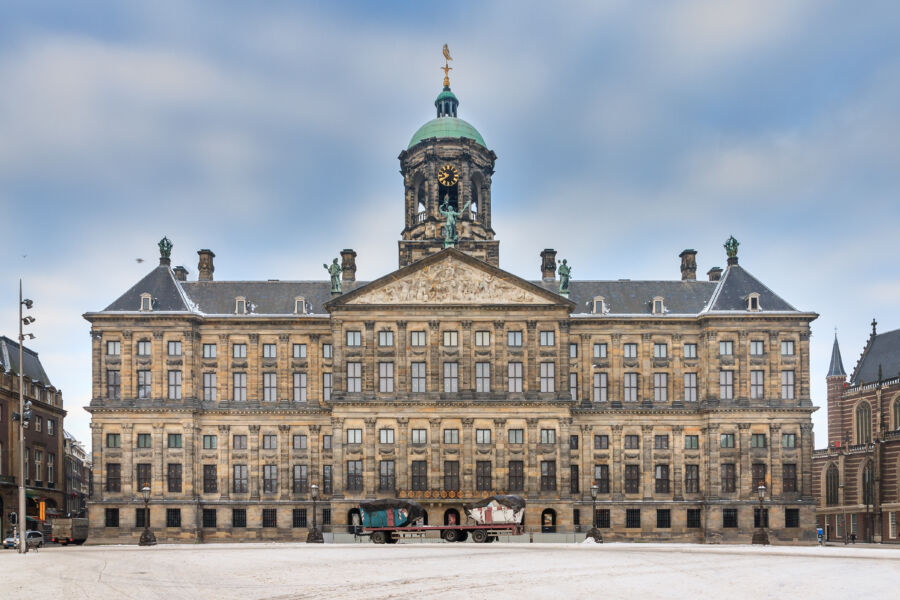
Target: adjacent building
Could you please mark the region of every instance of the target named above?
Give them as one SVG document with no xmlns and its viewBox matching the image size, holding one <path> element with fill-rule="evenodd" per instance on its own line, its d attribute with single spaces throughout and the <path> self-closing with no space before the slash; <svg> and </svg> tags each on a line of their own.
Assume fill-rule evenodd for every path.
<svg viewBox="0 0 900 600">
<path fill-rule="evenodd" d="M 66 494 L 64 512 L 67 517 L 87 517 L 87 500 L 90 494 L 91 471 L 90 458 L 82 443 L 68 432 L 64 430 L 65 473 L 66 481 L 65 490 Z"/>
<path fill-rule="evenodd" d="M 321 489 L 319 522 L 337 530 L 352 526 L 362 499 L 406 497 L 422 503 L 432 524 L 460 520 L 465 502 L 503 491 L 527 498 L 526 526 L 545 531 L 587 529 L 594 518 L 608 540 L 748 541 L 756 524 L 768 525 L 771 538 L 789 543 L 814 539 L 809 337 L 815 313 L 796 309 L 738 264 L 737 241 L 728 240 L 726 269 L 710 268 L 707 281 L 696 280 L 696 251 L 684 250 L 673 280 L 571 280 L 552 250 L 537 251 L 533 280 L 501 270 L 492 216 L 491 186 L 496 157 L 476 128 L 457 117 L 458 100 L 445 80 L 433 119 L 420 128 L 400 155 L 405 207 L 398 269 L 370 282 L 356 281 L 356 253 L 345 249 L 332 265 L 332 281 L 215 281 L 213 251 L 200 249 L 196 281 L 180 266 L 172 267 L 170 241 L 162 239 L 160 264 L 106 308 L 84 314 L 91 325 L 94 495 L 89 503 L 92 542 L 135 542 L 147 520 L 160 541 L 303 539 L 312 520 L 311 484 Z M 151 487 L 149 515 L 144 511 L 139 489 Z M 591 486 L 598 486 L 597 513 L 592 515 Z M 760 485 L 766 488 L 763 510 L 756 495 Z"/>
<path fill-rule="evenodd" d="M 64 451 L 63 421 L 66 413 L 63 409 L 62 393 L 52 385 L 36 353 L 27 347 L 23 348 L 23 366 L 19 365 L 19 343 L 0 335 L 0 518 L 0 535 L 5 536 L 11 532 L 9 513 L 18 513 L 19 457 L 18 423 L 12 416 L 19 413 L 19 371 L 23 371 L 25 400 L 32 402 L 33 417 L 30 427 L 25 432 L 25 464 L 26 510 L 29 528 L 42 530 L 50 518 L 59 515 L 64 508 L 64 479 L 62 475 Z"/>
<path fill-rule="evenodd" d="M 827 377 L 828 447 L 814 452 L 813 464 L 814 490 L 817 503 L 817 521 L 827 539 L 900 543 L 898 524 L 900 517 L 900 329 L 878 334 L 873 320 L 871 333 L 848 382 L 836 336 Z"/>
</svg>

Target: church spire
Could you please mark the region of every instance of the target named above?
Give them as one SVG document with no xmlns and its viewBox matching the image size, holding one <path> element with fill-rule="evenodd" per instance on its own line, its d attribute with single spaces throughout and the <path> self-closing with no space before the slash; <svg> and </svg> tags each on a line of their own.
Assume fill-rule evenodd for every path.
<svg viewBox="0 0 900 600">
<path fill-rule="evenodd" d="M 843 367 L 837 336 L 835 331 L 835 336 L 832 353 L 831 360 L 827 377 L 838 377 L 845 378 L 846 374 Z"/>
</svg>

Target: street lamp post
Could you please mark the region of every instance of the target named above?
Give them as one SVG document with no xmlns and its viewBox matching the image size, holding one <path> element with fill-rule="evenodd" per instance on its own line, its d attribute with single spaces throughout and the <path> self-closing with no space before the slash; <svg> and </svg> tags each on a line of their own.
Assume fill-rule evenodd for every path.
<svg viewBox="0 0 900 600">
<path fill-rule="evenodd" d="M 764 485 L 759 485 L 757 489 L 759 501 L 758 526 L 753 535 L 752 544 L 765 545 L 769 545 L 769 541 L 765 525 L 764 501 L 766 490 L 766 486 Z"/>
<path fill-rule="evenodd" d="M 156 545 L 157 541 L 153 533 L 150 528 L 150 523 L 149 502 L 151 491 L 150 487 L 145 484 L 141 491 L 144 504 L 144 516 L 145 526 L 139 541 L 139 546 L 149 546 Z"/>
<path fill-rule="evenodd" d="M 31 309 L 33 305 L 32 300 L 23 298 L 22 289 L 22 279 L 19 284 L 19 332 L 18 336 L 19 348 L 19 360 L 18 364 L 19 378 L 19 428 L 18 432 L 19 450 L 19 460 L 18 513 L 17 524 L 19 535 L 18 552 L 22 554 L 27 553 L 27 525 L 25 475 L 25 443 L 24 432 L 30 419 L 30 404 L 27 412 L 24 397 L 23 345 L 26 335 L 23 331 L 24 325 L 29 325 L 36 320 L 31 316 L 23 316 L 23 307 Z M 34 335 L 30 333 L 26 337 L 34 340 Z"/>
<path fill-rule="evenodd" d="M 323 533 L 318 529 L 317 522 L 317 503 L 319 488 L 317 484 L 312 484 L 310 487 L 310 492 L 313 504 L 312 527 L 309 529 L 306 543 L 324 543 Z"/>
<path fill-rule="evenodd" d="M 592 500 L 592 527 L 585 538 L 593 538 L 596 543 L 602 543 L 602 536 L 599 528 L 598 528 L 596 508 L 596 501 L 599 489 L 599 486 L 595 483 L 590 489 Z"/>
</svg>

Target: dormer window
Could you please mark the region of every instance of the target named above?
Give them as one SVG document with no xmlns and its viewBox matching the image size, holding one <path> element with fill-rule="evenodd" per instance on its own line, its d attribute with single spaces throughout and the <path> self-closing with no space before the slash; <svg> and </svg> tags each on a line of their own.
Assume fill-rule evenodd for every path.
<svg viewBox="0 0 900 600">
<path fill-rule="evenodd" d="M 140 311 L 152 311 L 152 296 L 148 293 L 142 293 L 140 299 L 141 297 L 140 304 Z"/>
<path fill-rule="evenodd" d="M 237 297 L 235 300 L 235 314 L 247 314 L 247 300 L 243 297 Z"/>
<path fill-rule="evenodd" d="M 663 314 L 666 312 L 664 304 L 664 301 L 662 297 L 655 297 L 652 302 L 652 314 Z"/>
<path fill-rule="evenodd" d="M 306 308 L 305 299 L 299 296 L 294 298 L 294 314 L 306 314 Z"/>
<path fill-rule="evenodd" d="M 760 311 L 759 294 L 757 293 L 752 293 L 747 296 L 747 309 L 750 311 Z"/>
<path fill-rule="evenodd" d="M 604 297 L 595 297 L 592 302 L 592 314 L 606 314 L 607 310 Z"/>
</svg>

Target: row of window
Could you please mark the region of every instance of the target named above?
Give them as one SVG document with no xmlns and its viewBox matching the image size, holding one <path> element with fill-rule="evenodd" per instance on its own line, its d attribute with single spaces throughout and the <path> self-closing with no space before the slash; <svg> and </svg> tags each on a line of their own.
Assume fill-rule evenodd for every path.
<svg viewBox="0 0 900 600">
<path fill-rule="evenodd" d="M 307 493 L 309 489 L 310 477 L 308 465 L 299 464 L 292 467 L 291 491 L 295 493 Z M 169 493 L 181 493 L 183 484 L 183 469 L 181 463 L 167 463 L 166 468 L 166 488 Z M 233 493 L 247 493 L 249 489 L 248 465 L 233 465 L 232 489 Z M 202 493 L 218 493 L 218 470 L 216 464 L 203 464 Z M 121 491 L 121 463 L 107 463 L 105 488 L 107 492 L 117 493 Z M 275 494 L 278 490 L 278 465 L 268 464 L 263 466 L 263 492 Z M 137 463 L 135 467 L 135 483 L 138 490 L 152 485 L 152 465 L 148 463 Z M 323 465 L 321 484 L 321 493 L 330 494 L 333 486 L 332 465 Z"/>
<path fill-rule="evenodd" d="M 231 509 L 231 528 L 245 528 L 247 524 L 247 509 L 243 508 Z M 120 528 L 120 508 L 105 508 L 104 526 L 108 528 Z M 307 508 L 302 508 L 292 509 L 292 528 L 306 528 L 308 523 Z M 214 509 L 202 509 L 202 528 L 218 528 L 218 511 Z M 181 527 L 182 521 L 181 508 L 166 508 L 166 527 Z M 277 509 L 266 508 L 262 510 L 262 527 L 271 528 L 277 527 Z M 135 513 L 135 529 L 141 529 L 149 525 L 149 508 L 136 508 Z M 327 526 L 331 524 L 331 508 L 322 508 L 321 524 Z"/>
<path fill-rule="evenodd" d="M 44 461 L 45 451 L 26 447 L 24 453 L 24 477 L 26 481 L 34 480 L 36 484 L 41 483 L 45 483 L 46 487 L 55 487 L 56 479 L 56 455 L 52 453 L 46 453 L 46 472 L 44 469 L 45 464 Z M 3 463 L 2 446 L 0 443 L 0 467 Z"/>
<path fill-rule="evenodd" d="M 624 402 L 637 402 L 639 395 L 639 373 L 629 372 L 623 374 L 622 397 Z M 605 402 L 609 400 L 609 373 L 599 372 L 593 374 L 593 401 L 598 402 Z M 667 402 L 669 398 L 669 373 L 653 373 L 653 401 L 658 402 Z M 734 370 L 720 370 L 719 375 L 719 398 L 725 400 L 734 399 Z M 698 382 L 697 373 L 683 373 L 683 400 L 689 402 L 696 402 L 698 398 Z M 764 370 L 751 370 L 750 375 L 750 398 L 761 399 L 765 398 Z M 781 374 L 781 399 L 795 399 L 795 371 L 785 369 Z M 570 374 L 570 389 L 574 397 L 577 401 L 577 374 Z"/>
<path fill-rule="evenodd" d="M 168 341 L 166 347 L 168 356 L 174 357 L 183 356 L 182 341 Z M 247 359 L 247 343 L 233 343 L 232 348 L 232 359 Z M 277 359 L 277 343 L 263 343 L 262 348 L 262 356 L 266 359 Z M 307 343 L 293 343 L 291 357 L 296 359 L 307 358 Z M 151 340 L 139 340 L 136 346 L 136 355 L 150 357 L 151 353 Z M 211 343 L 202 343 L 202 358 L 207 359 L 217 358 L 217 344 Z M 119 356 L 121 352 L 121 341 L 107 341 L 106 350 L 107 356 Z M 332 358 L 332 344 L 322 344 L 322 357 L 327 358 Z"/>
<path fill-rule="evenodd" d="M 611 529 L 611 509 L 597 509 L 594 518 L 594 526 L 603 529 Z M 625 509 L 625 528 L 636 529 L 641 528 L 641 509 Z M 738 509 L 724 508 L 722 512 L 722 528 L 738 528 Z M 656 529 L 667 529 L 672 527 L 671 509 L 656 509 Z M 800 526 L 799 508 L 786 508 L 784 512 L 784 528 L 796 528 Z M 686 528 L 701 528 L 702 515 L 701 509 L 686 509 Z M 769 518 L 768 509 L 755 508 L 754 513 L 754 527 L 769 527 Z M 580 518 L 574 518 L 575 524 L 579 524 Z"/>
</svg>

